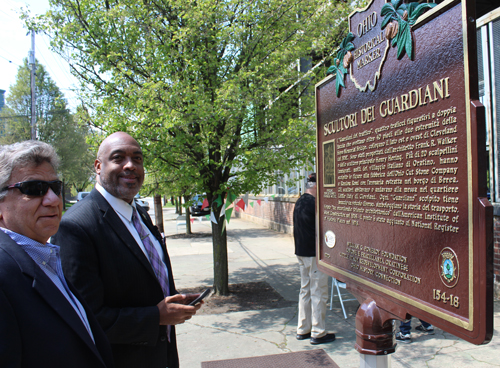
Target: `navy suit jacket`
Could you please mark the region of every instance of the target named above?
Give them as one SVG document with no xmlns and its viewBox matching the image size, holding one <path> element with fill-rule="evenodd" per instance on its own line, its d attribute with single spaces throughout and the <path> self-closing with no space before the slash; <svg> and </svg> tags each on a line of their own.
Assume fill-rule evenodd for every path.
<svg viewBox="0 0 500 368">
<path fill-rule="evenodd" d="M 116 366 L 120 367 L 175 368 L 179 366 L 174 327 L 171 332 L 171 342 L 168 341 L 166 326 L 159 326 L 159 312 L 157 305 L 163 298 L 162 289 L 147 258 L 118 215 L 98 191 L 94 188 L 91 193 L 68 210 L 63 217 L 58 232 L 52 239 L 52 243 L 60 246 L 64 274 L 74 285 L 93 310 L 110 341 Z M 162 244 L 169 276 L 171 294 L 176 294 L 170 262 L 165 246 L 157 229 L 152 223 L 146 211 L 137 206 L 143 221 Z"/>
<path fill-rule="evenodd" d="M 79 317 L 69 302 L 56 286 L 26 252 L 6 234 L 0 230 L 0 364 L 1 368 L 20 367 L 48 367 L 109 368 L 114 366 L 110 345 L 104 333 L 87 305 L 72 286 L 70 282 L 67 283 L 73 293 L 81 302 L 86 311 L 94 338 L 94 343 Z"/>
</svg>

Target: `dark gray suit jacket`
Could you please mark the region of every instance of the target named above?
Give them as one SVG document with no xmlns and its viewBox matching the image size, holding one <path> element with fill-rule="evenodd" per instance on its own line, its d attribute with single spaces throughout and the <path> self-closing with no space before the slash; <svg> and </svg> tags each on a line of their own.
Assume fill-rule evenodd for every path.
<svg viewBox="0 0 500 368">
<path fill-rule="evenodd" d="M 163 299 L 163 293 L 160 285 L 148 260 L 118 215 L 98 191 L 94 188 L 90 194 L 70 208 L 63 217 L 58 232 L 52 239 L 52 243 L 60 246 L 64 274 L 74 285 L 90 306 L 107 335 L 111 344 L 116 367 L 178 368 L 178 359 L 174 327 L 172 327 L 171 342 L 168 342 L 166 326 L 159 326 L 159 312 L 156 305 Z M 158 230 L 153 225 L 146 211 L 138 207 L 142 220 L 163 245 L 164 255 L 168 269 L 171 294 L 176 294 L 169 257 Z"/>
<path fill-rule="evenodd" d="M 68 285 L 74 294 L 81 302 L 86 311 L 95 342 L 91 338 L 78 315 L 63 294 L 26 252 L 5 233 L 0 230 L 0 364 L 1 368 L 20 367 L 46 367 L 109 368 L 114 366 L 110 345 L 104 333 L 87 305 L 68 281 Z"/>
</svg>

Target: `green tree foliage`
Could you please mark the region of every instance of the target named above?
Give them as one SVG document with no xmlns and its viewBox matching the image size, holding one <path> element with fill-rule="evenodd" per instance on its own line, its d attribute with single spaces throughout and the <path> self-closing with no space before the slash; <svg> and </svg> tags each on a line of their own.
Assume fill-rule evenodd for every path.
<svg viewBox="0 0 500 368">
<path fill-rule="evenodd" d="M 36 89 L 36 129 L 37 139 L 53 145 L 61 159 L 60 174 L 66 186 L 74 186 L 77 191 L 86 186 L 91 178 L 93 165 L 93 156 L 86 141 L 89 131 L 87 127 L 79 123 L 67 108 L 64 96 L 43 66 L 37 62 L 35 83 Z M 2 130 L 0 137 L 0 144 L 8 144 L 31 139 L 31 92 L 30 69 L 26 58 L 23 65 L 19 68 L 15 83 L 10 89 L 6 101 L 6 105 L 0 114 L 0 122 Z"/>
<path fill-rule="evenodd" d="M 326 60 L 346 34 L 346 18 L 355 2 L 328 2 L 321 0 L 195 0 L 51 0 L 51 11 L 29 24 L 42 28 L 53 37 L 53 48 L 71 55 L 72 68 L 82 81 L 92 87 L 92 118 L 95 125 L 107 132 L 122 130 L 131 133 L 142 144 L 149 170 L 173 173 L 174 183 L 182 188 L 191 187 L 195 193 L 206 193 L 216 218 L 220 215 L 221 207 L 215 201 L 216 197 L 232 193 L 257 192 L 276 180 L 274 171 L 279 170 L 283 173 L 312 161 L 315 149 L 314 84 L 326 75 Z M 214 287 L 219 294 L 228 294 L 227 243 L 222 219 L 212 226 L 214 250 Z M 322 65 L 307 72 L 301 65 Z"/>
</svg>

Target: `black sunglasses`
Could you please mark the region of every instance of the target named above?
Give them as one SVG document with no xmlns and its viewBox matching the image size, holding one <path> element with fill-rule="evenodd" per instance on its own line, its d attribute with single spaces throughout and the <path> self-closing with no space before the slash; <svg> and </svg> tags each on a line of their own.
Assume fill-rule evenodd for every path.
<svg viewBox="0 0 500 368">
<path fill-rule="evenodd" d="M 58 180 L 53 181 L 31 180 L 33 181 L 28 181 L 16 183 L 3 188 L 1 191 L 5 191 L 9 189 L 18 188 L 21 192 L 23 194 L 31 196 L 44 196 L 48 192 L 49 188 L 57 195 L 60 195 L 62 188 L 62 181 Z"/>
</svg>

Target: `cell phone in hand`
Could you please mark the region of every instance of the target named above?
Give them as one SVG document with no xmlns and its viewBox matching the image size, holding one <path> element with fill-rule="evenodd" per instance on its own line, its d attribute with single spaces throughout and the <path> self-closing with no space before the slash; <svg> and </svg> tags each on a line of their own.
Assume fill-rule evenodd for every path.
<svg viewBox="0 0 500 368">
<path fill-rule="evenodd" d="M 208 288 L 202 292 L 198 297 L 188 304 L 188 305 L 193 306 L 197 304 L 203 300 L 206 296 L 208 296 L 212 289 Z"/>
</svg>

